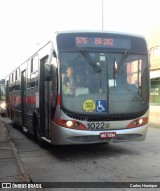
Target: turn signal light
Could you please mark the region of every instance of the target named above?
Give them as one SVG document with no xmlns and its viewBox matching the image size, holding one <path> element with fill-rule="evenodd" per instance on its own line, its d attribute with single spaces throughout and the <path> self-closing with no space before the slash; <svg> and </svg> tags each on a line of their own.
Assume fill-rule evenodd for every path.
<svg viewBox="0 0 160 191">
<path fill-rule="evenodd" d="M 127 127 L 128 128 L 134 128 L 142 126 L 147 124 L 148 122 L 148 118 L 147 117 L 145 118 L 140 118 L 132 121 Z"/>
<path fill-rule="evenodd" d="M 87 129 L 82 123 L 72 120 L 64 120 L 57 118 L 55 118 L 54 121 L 57 125 L 62 126 L 66 128 L 68 128 L 78 130 L 87 130 Z"/>
</svg>

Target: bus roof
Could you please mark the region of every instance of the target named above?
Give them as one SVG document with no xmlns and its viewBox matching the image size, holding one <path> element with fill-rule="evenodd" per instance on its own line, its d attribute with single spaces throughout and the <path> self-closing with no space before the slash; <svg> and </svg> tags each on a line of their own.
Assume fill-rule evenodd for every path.
<svg viewBox="0 0 160 191">
<path fill-rule="evenodd" d="M 121 35 L 136 37 L 143 38 L 145 39 L 145 36 L 138 34 L 124 32 L 112 31 L 97 30 L 72 30 L 68 31 L 57 31 L 56 30 L 55 35 L 62 34 L 67 34 L 72 33 L 76 34 L 77 33 L 95 33 L 106 34 L 104 33 L 108 34 Z"/>
<path fill-rule="evenodd" d="M 136 34 L 127 33 L 123 32 L 113 31 L 95 30 L 69 30 L 67 31 L 56 31 L 53 33 L 52 33 L 51 37 L 46 39 L 43 41 L 39 43 L 36 44 L 39 46 L 37 46 L 34 51 L 33 49 L 33 54 L 30 55 L 32 56 L 30 56 L 23 62 L 18 66 L 13 71 L 9 73 L 10 74 L 6 76 L 6 78 L 14 71 L 35 55 L 36 55 L 38 51 L 39 51 L 48 44 L 51 43 L 53 45 L 55 41 L 56 37 L 57 36 L 63 34 L 61 35 L 66 34 L 93 34 L 114 35 L 118 35 L 123 37 L 124 36 L 133 38 L 135 37 L 140 38 L 146 40 L 144 36 Z"/>
</svg>

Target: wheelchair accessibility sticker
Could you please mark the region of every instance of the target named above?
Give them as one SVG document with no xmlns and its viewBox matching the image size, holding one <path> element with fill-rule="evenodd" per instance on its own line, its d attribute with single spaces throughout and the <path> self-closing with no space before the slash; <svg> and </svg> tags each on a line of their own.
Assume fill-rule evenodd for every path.
<svg viewBox="0 0 160 191">
<path fill-rule="evenodd" d="M 96 112 L 107 112 L 107 101 L 105 100 L 96 100 Z"/>
</svg>

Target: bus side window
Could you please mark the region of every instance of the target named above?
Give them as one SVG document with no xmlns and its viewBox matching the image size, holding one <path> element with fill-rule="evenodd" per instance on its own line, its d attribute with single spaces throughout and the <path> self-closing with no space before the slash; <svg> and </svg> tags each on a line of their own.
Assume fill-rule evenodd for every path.
<svg viewBox="0 0 160 191">
<path fill-rule="evenodd" d="M 31 81 L 30 86 L 33 87 L 37 87 L 38 85 L 38 72 L 35 72 L 31 74 Z"/>
<path fill-rule="evenodd" d="M 10 77 L 10 81 L 11 79 L 10 84 L 10 92 L 15 91 L 15 72 L 12 72 L 11 76 Z"/>
<path fill-rule="evenodd" d="M 36 55 L 31 61 L 31 68 L 30 83 L 31 83 L 30 86 L 33 87 L 37 87 L 38 85 L 38 55 Z"/>
<path fill-rule="evenodd" d="M 16 80 L 15 84 L 16 82 L 15 88 L 16 92 L 18 90 L 20 90 L 20 71 L 19 67 L 16 71 L 15 76 L 15 82 Z"/>
<path fill-rule="evenodd" d="M 29 59 L 28 66 L 27 79 L 27 88 L 30 88 L 30 85 L 31 81 L 30 83 L 31 71 L 31 64 Z"/>
</svg>

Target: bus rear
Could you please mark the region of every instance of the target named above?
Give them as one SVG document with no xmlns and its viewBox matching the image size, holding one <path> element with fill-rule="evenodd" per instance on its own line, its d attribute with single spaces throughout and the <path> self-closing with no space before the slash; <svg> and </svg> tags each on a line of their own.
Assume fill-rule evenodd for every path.
<svg viewBox="0 0 160 191">
<path fill-rule="evenodd" d="M 75 33 L 59 33 L 56 38 L 57 44 L 57 51 L 59 60 L 58 87 L 58 92 L 57 105 L 51 125 L 51 142 L 54 144 L 82 144 L 108 142 L 129 141 L 145 140 L 148 126 L 149 92 L 149 67 L 148 52 L 146 42 L 143 37 L 124 34 L 92 32 L 77 32 Z M 71 76 L 69 76 L 69 70 L 71 70 Z M 72 87 L 68 85 L 72 82 Z"/>
</svg>

